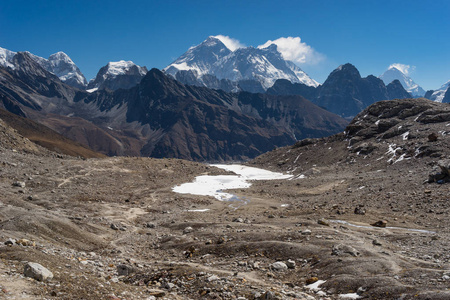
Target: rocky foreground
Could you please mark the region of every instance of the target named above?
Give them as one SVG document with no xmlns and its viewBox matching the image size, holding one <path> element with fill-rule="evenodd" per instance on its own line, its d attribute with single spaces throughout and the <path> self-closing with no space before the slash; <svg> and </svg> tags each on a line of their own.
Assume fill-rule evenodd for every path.
<svg viewBox="0 0 450 300">
<path fill-rule="evenodd" d="M 24 138 L 0 121 L 0 275 L 1 297 L 8 299 L 366 299 L 450 299 L 450 232 L 449 228 L 450 186 L 444 173 L 449 153 L 450 118 L 448 107 L 418 100 L 413 105 L 392 101 L 388 109 L 384 106 L 373 106 L 355 118 L 344 134 L 319 140 L 306 140 L 261 156 L 249 164 L 293 174 L 292 180 L 255 181 L 251 188 L 232 191 L 247 204 L 240 206 L 218 201 L 211 197 L 173 193 L 171 188 L 203 174 L 225 174 L 225 171 L 203 164 L 173 159 L 127 158 L 122 157 L 82 159 L 52 153 Z"/>
</svg>

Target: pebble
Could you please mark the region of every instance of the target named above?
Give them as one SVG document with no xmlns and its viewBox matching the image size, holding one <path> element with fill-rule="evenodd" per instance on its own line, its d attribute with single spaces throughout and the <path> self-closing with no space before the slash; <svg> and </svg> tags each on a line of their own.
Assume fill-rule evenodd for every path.
<svg viewBox="0 0 450 300">
<path fill-rule="evenodd" d="M 308 229 L 306 229 L 302 231 L 301 234 L 304 235 L 311 235 L 312 233 L 312 231 Z"/>
<path fill-rule="evenodd" d="M 378 246 L 382 246 L 382 243 L 381 242 L 377 240 L 373 240 L 372 243 L 374 245 Z"/>
<path fill-rule="evenodd" d="M 290 259 L 286 261 L 286 266 L 290 269 L 295 269 L 296 265 L 295 261 Z"/>
<path fill-rule="evenodd" d="M 385 220 L 381 220 L 379 221 L 378 221 L 374 223 L 371 224 L 371 226 L 385 228 L 387 225 L 387 221 Z"/>
<path fill-rule="evenodd" d="M 328 226 L 330 226 L 330 224 L 327 220 L 323 219 L 319 219 L 317 223 L 321 225 Z"/>
<path fill-rule="evenodd" d="M 207 280 L 208 282 L 212 282 L 216 281 L 220 279 L 218 276 L 214 275 L 213 275 L 207 278 Z"/>
<path fill-rule="evenodd" d="M 193 228 L 191 227 L 186 227 L 185 229 L 184 227 L 183 234 L 187 234 L 193 232 Z"/>
</svg>

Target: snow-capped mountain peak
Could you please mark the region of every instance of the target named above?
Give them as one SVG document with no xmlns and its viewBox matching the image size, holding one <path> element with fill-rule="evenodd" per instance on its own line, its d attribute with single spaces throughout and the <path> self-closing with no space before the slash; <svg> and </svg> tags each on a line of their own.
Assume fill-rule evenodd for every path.
<svg viewBox="0 0 450 300">
<path fill-rule="evenodd" d="M 450 86 L 450 80 L 445 83 L 438 89 L 433 91 L 429 99 L 434 101 L 437 102 L 443 102 L 445 95 Z M 426 97 L 428 97 L 427 95 Z M 428 95 L 428 92 L 427 93 Z"/>
<path fill-rule="evenodd" d="M 409 72 L 410 66 L 401 64 L 392 64 L 379 78 L 383 80 L 383 82 L 387 85 L 395 80 L 399 80 L 403 87 L 410 93 L 414 96 L 424 96 L 425 92 L 422 87 L 415 83 L 411 77 L 409 77 Z"/>
<path fill-rule="evenodd" d="M 226 36 L 219 35 L 217 36 L 211 36 L 198 45 L 191 48 L 171 64 L 164 69 L 165 73 L 169 74 L 178 79 L 188 79 L 190 85 L 194 77 L 195 85 L 201 85 L 214 88 L 213 86 L 209 86 L 211 75 L 219 80 L 226 80 L 231 82 L 230 86 L 238 86 L 242 82 L 253 82 L 260 85 L 260 89 L 266 90 L 272 86 L 277 79 L 286 79 L 295 83 L 303 83 L 310 86 L 316 86 L 320 85 L 316 81 L 312 79 L 296 65 L 292 62 L 284 59 L 278 50 L 276 44 L 271 44 L 263 48 L 245 47 L 237 41 Z M 189 76 L 178 76 L 177 73 L 190 74 Z"/>
<path fill-rule="evenodd" d="M 79 69 L 71 59 L 68 55 L 63 52 L 58 52 L 54 54 L 50 55 L 49 59 L 46 59 L 26 51 L 29 55 L 29 56 L 46 70 L 49 72 L 54 74 L 60 78 L 60 80 L 72 86 L 79 88 L 84 89 L 87 84 L 87 82 L 84 76 Z M 17 53 L 3 48 L 0 48 L 0 65 L 14 69 L 13 58 Z"/>
<path fill-rule="evenodd" d="M 10 62 L 12 62 L 12 59 L 16 53 L 7 49 L 3 48 L 0 47 L 0 66 L 2 66 L 12 68 L 14 69 L 14 65 Z"/>
<path fill-rule="evenodd" d="M 104 76 L 111 76 L 124 75 L 128 74 L 132 72 L 132 68 L 135 67 L 138 73 L 143 76 L 147 73 L 147 71 L 145 67 L 141 67 L 135 64 L 131 61 L 127 61 L 121 60 L 120 61 L 114 62 L 109 62 L 107 65 L 107 71 Z"/>
<path fill-rule="evenodd" d="M 93 91 L 99 89 L 106 89 L 115 90 L 121 88 L 125 89 L 130 88 L 138 84 L 140 81 L 146 74 L 148 70 L 145 66 L 143 67 L 137 65 L 131 61 L 120 60 L 116 62 L 110 62 L 105 66 L 100 69 L 95 78 L 90 81 L 87 87 L 88 91 Z"/>
</svg>

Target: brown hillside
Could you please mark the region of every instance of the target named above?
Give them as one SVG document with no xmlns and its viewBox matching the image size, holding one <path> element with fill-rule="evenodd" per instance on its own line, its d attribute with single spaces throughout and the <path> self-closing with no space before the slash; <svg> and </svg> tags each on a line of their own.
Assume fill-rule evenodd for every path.
<svg viewBox="0 0 450 300">
<path fill-rule="evenodd" d="M 17 130 L 18 133 L 35 143 L 50 150 L 55 152 L 72 156 L 80 156 L 86 158 L 95 158 L 106 157 L 102 154 L 91 150 L 65 137 L 45 126 L 25 118 L 16 115 L 2 109 L 0 109 L 0 118 L 8 125 Z"/>
</svg>

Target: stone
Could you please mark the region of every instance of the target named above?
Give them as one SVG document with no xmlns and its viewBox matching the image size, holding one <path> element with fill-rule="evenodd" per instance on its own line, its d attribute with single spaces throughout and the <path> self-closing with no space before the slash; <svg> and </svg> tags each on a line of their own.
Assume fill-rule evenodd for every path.
<svg viewBox="0 0 450 300">
<path fill-rule="evenodd" d="M 19 181 L 14 181 L 12 185 L 16 187 L 25 188 L 26 185 L 25 182 Z"/>
<path fill-rule="evenodd" d="M 117 272 L 119 276 L 125 276 L 130 275 L 130 274 L 135 272 L 135 269 L 133 267 L 123 264 L 117 266 Z"/>
<path fill-rule="evenodd" d="M 146 226 L 148 228 L 154 228 L 157 226 L 153 223 L 147 223 Z"/>
<path fill-rule="evenodd" d="M 116 224 L 112 223 L 111 222 L 110 228 L 114 230 L 119 230 L 119 228 Z"/>
<path fill-rule="evenodd" d="M 261 295 L 258 299 L 261 300 L 279 300 L 283 299 L 281 295 L 281 294 L 278 293 L 273 291 L 267 291 Z"/>
<path fill-rule="evenodd" d="M 286 261 L 286 264 L 289 269 L 295 269 L 296 265 L 295 261 L 290 259 Z"/>
<path fill-rule="evenodd" d="M 53 273 L 49 270 L 38 263 L 29 262 L 25 265 L 24 270 L 24 275 L 25 277 L 29 277 L 39 281 L 44 281 L 51 280 L 53 277 Z"/>
<path fill-rule="evenodd" d="M 245 221 L 241 218 L 235 218 L 235 220 L 234 218 L 232 222 L 244 223 L 243 222 Z"/>
<path fill-rule="evenodd" d="M 271 269 L 278 271 L 280 271 L 287 270 L 288 268 L 288 267 L 284 262 L 278 261 L 270 265 Z"/>
<path fill-rule="evenodd" d="M 431 142 L 436 142 L 438 140 L 438 136 L 437 134 L 433 132 L 434 133 L 429 134 L 428 137 L 428 141 Z"/>
<path fill-rule="evenodd" d="M 317 223 L 321 225 L 328 226 L 330 226 L 330 224 L 327 220 L 323 219 L 319 219 Z"/>
<path fill-rule="evenodd" d="M 8 246 L 11 246 L 15 244 L 16 242 L 16 240 L 11 238 L 7 238 L 9 239 L 5 241 L 4 244 Z"/>
<path fill-rule="evenodd" d="M 218 276 L 214 275 L 210 276 L 207 278 L 208 283 L 209 282 L 213 282 L 216 281 L 220 279 Z"/>
<path fill-rule="evenodd" d="M 302 231 L 301 234 L 304 235 L 311 235 L 312 233 L 312 231 L 308 229 L 306 229 Z"/>
<path fill-rule="evenodd" d="M 17 240 L 16 243 L 17 244 L 24 246 L 36 246 L 36 245 L 34 241 L 32 241 L 25 239 L 19 239 L 21 240 Z"/>
<path fill-rule="evenodd" d="M 312 284 L 318 281 L 319 279 L 316 277 L 311 277 L 307 279 L 306 278 L 306 283 L 307 285 Z"/>
<path fill-rule="evenodd" d="M 439 168 L 441 168 L 443 174 L 447 175 L 445 176 L 450 176 L 450 159 L 442 159 L 444 160 L 439 160 L 437 164 Z"/>
<path fill-rule="evenodd" d="M 185 228 L 184 227 L 183 234 L 187 234 L 193 232 L 194 229 L 191 227 L 189 226 Z"/>
<path fill-rule="evenodd" d="M 371 226 L 385 228 L 387 225 L 387 221 L 385 220 L 381 220 L 379 221 L 378 221 L 374 223 L 371 224 Z"/>
<path fill-rule="evenodd" d="M 355 214 L 361 215 L 365 215 L 366 214 L 366 210 L 362 207 L 359 206 L 355 208 L 354 213 Z"/>
<path fill-rule="evenodd" d="M 170 282 L 166 283 L 164 286 L 167 290 L 171 290 L 175 288 L 175 284 L 174 284 Z"/>
<path fill-rule="evenodd" d="M 382 243 L 381 242 L 377 240 L 373 240 L 372 243 L 374 245 L 378 246 L 382 246 Z"/>
<path fill-rule="evenodd" d="M 339 244 L 332 246 L 332 251 L 331 255 L 341 256 L 345 254 L 349 254 L 355 257 L 359 255 L 359 252 L 354 248 L 348 245 Z"/>
<path fill-rule="evenodd" d="M 166 294 L 166 292 L 162 290 L 156 289 L 149 289 L 148 292 L 149 296 L 153 296 L 157 298 L 164 297 Z"/>
<path fill-rule="evenodd" d="M 218 240 L 217 239 L 217 244 L 222 244 L 226 242 L 227 240 L 228 239 L 224 236 L 220 236 Z"/>
</svg>

